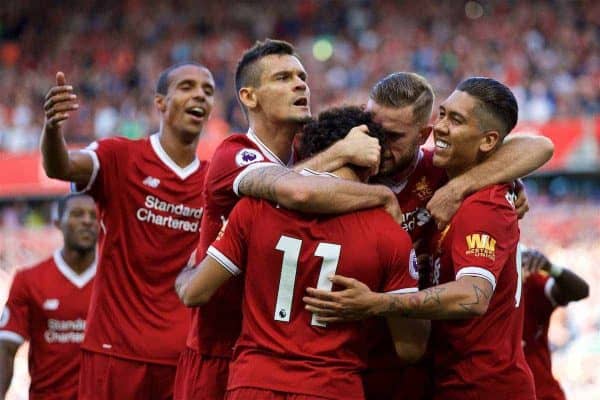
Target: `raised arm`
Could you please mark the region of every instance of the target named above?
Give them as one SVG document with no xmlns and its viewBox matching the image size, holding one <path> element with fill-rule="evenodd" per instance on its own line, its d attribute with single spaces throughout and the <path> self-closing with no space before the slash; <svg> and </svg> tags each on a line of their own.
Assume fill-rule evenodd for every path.
<svg viewBox="0 0 600 400">
<path fill-rule="evenodd" d="M 72 86 L 66 84 L 63 72 L 57 72 L 56 77 L 56 85 L 50 89 L 46 97 L 44 106 L 45 116 L 45 121 L 41 136 L 41 150 L 43 158 L 43 165 L 47 175 L 52 178 L 83 184 L 88 183 L 93 171 L 93 160 L 88 153 L 81 151 L 68 151 L 62 132 L 62 126 L 69 117 L 69 113 L 78 109 L 77 99 Z"/>
<path fill-rule="evenodd" d="M 487 311 L 493 291 L 491 283 L 487 279 L 466 275 L 457 280 L 410 294 L 399 295 L 372 292 L 366 285 L 354 279 L 340 276 L 332 276 L 333 283 L 345 289 L 333 292 L 307 288 L 308 296 L 303 299 L 308 310 L 318 315 L 318 320 L 324 322 L 338 322 L 363 319 L 374 316 L 396 316 L 411 318 L 443 320 L 448 319 L 464 319 L 484 315 Z"/>
<path fill-rule="evenodd" d="M 369 168 L 372 176 L 378 173 L 381 153 L 381 147 L 377 138 L 368 135 L 368 128 L 365 124 L 352 128 L 345 138 L 336 142 L 327 149 L 316 155 L 295 165 L 294 170 L 298 172 L 305 168 L 321 172 L 332 172 L 348 164 Z"/>
<path fill-rule="evenodd" d="M 382 206 L 393 216 L 396 221 L 401 221 L 402 215 L 395 196 L 389 188 L 381 185 L 369 185 L 345 180 L 322 176 L 305 176 L 282 166 L 275 165 L 250 169 L 241 179 L 238 186 L 238 192 L 243 195 L 261 198 L 278 203 L 286 208 L 303 212 L 329 214 L 335 214 Z"/>
<path fill-rule="evenodd" d="M 500 183 L 508 183 L 531 173 L 542 166 L 552 157 L 554 146 L 549 139 L 541 136 L 532 136 L 521 135 L 507 138 L 502 146 L 488 159 L 461 175 L 454 178 L 443 187 L 437 190 L 427 205 L 428 209 L 440 227 L 447 225 L 465 197 L 487 186 Z"/>
<path fill-rule="evenodd" d="M 531 273 L 540 270 L 544 271 L 550 275 L 554 280 L 549 294 L 556 303 L 560 305 L 565 305 L 572 301 L 577 301 L 589 296 L 589 286 L 586 281 L 570 270 L 566 268 L 555 265 L 543 254 L 536 250 L 529 249 L 523 253 L 523 267 L 527 273 Z"/>
<path fill-rule="evenodd" d="M 4 400 L 6 393 L 7 392 L 11 382 L 13 374 L 13 366 L 15 355 L 18 349 L 19 344 L 11 341 L 5 340 L 0 340 L 0 400 Z"/>
</svg>

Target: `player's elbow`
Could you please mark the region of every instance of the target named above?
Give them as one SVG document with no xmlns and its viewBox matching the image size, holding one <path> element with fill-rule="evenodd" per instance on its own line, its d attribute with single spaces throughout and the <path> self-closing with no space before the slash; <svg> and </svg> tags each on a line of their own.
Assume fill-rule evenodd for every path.
<svg viewBox="0 0 600 400">
<path fill-rule="evenodd" d="M 395 343 L 395 350 L 398 357 L 402 362 L 409 364 L 413 364 L 417 362 L 422 358 L 425 353 L 426 349 L 426 341 L 416 343 L 409 344 L 411 345 Z"/>
<path fill-rule="evenodd" d="M 211 297 L 211 294 L 204 291 L 194 291 L 186 288 L 180 296 L 180 298 L 186 307 L 194 307 L 201 306 L 209 302 Z"/>
<path fill-rule="evenodd" d="M 589 295 L 589 287 L 588 283 L 583 281 L 575 291 L 574 290 L 573 297 L 573 301 L 578 301 L 587 298 Z"/>
<path fill-rule="evenodd" d="M 478 304 L 474 304 L 467 307 L 467 313 L 469 317 L 477 317 L 485 315 L 488 311 L 489 303 L 488 301 L 482 301 Z"/>
</svg>

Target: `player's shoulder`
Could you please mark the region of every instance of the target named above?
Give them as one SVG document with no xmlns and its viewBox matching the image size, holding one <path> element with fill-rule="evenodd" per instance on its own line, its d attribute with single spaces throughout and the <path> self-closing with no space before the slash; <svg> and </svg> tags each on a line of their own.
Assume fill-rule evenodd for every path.
<svg viewBox="0 0 600 400">
<path fill-rule="evenodd" d="M 121 150 L 134 151 L 137 149 L 142 149 L 146 147 L 150 146 L 150 141 L 149 137 L 146 137 L 138 139 L 131 139 L 118 136 L 101 139 L 93 142 L 88 145 L 84 150 L 89 150 L 96 151 L 100 149 L 107 151 L 117 151 Z"/>
<path fill-rule="evenodd" d="M 18 280 L 24 282 L 37 281 L 40 280 L 35 278 L 43 274 L 45 274 L 56 267 L 53 255 L 36 263 L 28 265 L 18 269 L 13 280 L 17 281 Z"/>
<path fill-rule="evenodd" d="M 391 234 L 409 237 L 407 232 L 400 226 L 384 208 L 379 207 L 359 211 L 355 213 L 360 224 L 364 226 L 368 226 L 376 232 L 379 232 L 387 234 Z"/>
<path fill-rule="evenodd" d="M 514 204 L 516 197 L 511 184 L 496 184 L 495 185 L 491 185 L 476 192 L 466 198 L 459 210 L 470 210 L 480 208 L 491 209 L 502 212 L 516 213 Z"/>
<path fill-rule="evenodd" d="M 214 152 L 211 163 L 217 166 L 216 168 L 222 168 L 223 165 L 231 165 L 236 167 L 242 167 L 257 162 L 264 161 L 265 157 L 256 144 L 245 134 L 232 134 L 232 135 L 223 140 Z"/>
</svg>

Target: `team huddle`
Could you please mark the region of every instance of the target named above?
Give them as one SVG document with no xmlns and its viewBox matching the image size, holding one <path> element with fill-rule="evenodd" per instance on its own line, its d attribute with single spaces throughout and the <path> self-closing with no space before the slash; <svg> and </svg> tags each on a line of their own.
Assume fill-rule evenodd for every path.
<svg viewBox="0 0 600 400">
<path fill-rule="evenodd" d="M 587 296 L 587 284 L 570 270 L 553 265 L 541 253 L 520 247 L 518 220 L 528 210 L 527 200 L 517 179 L 541 167 L 552 156 L 553 146 L 545 137 L 506 137 L 517 124 L 518 105 L 509 88 L 492 78 L 466 78 L 441 105 L 433 126 L 430 122 L 435 96 L 425 77 L 404 71 L 386 76 L 374 85 L 364 106 L 333 107 L 312 118 L 307 73 L 290 43 L 268 39 L 243 52 L 234 75 L 237 97 L 250 125 L 246 134 L 232 134 L 219 145 L 210 161 L 196 159 L 198 140 L 213 107 L 216 86 L 210 71 L 198 63 L 177 64 L 162 72 L 156 86 L 155 105 L 161 116 L 160 131 L 142 140 L 107 138 L 80 150 L 68 150 L 62 134 L 62 124 L 78 107 L 77 96 L 60 71 L 46 98 L 41 148 L 47 176 L 73 183 L 74 193 L 60 200 L 56 222 L 65 239 L 63 248 L 41 264 L 17 273 L 0 324 L 0 400 L 10 384 L 14 354 L 21 343 L 30 340 L 30 399 L 362 400 L 435 399 L 565 399 L 560 386 L 551 375 L 547 333 L 550 315 L 555 307 Z M 434 150 L 421 147 L 433 133 Z"/>
</svg>

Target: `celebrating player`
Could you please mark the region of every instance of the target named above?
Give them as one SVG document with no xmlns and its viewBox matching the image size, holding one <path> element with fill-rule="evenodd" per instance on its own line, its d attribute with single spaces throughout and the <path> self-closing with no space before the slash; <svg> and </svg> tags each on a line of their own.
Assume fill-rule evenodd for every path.
<svg viewBox="0 0 600 400">
<path fill-rule="evenodd" d="M 227 400 L 284 399 L 291 394 L 300 399 L 364 399 L 359 371 L 364 365 L 364 331 L 359 323 L 329 326 L 316 322 L 302 305 L 301 298 L 307 286 L 317 284 L 324 289 L 332 287 L 326 276 L 338 271 L 364 281 L 372 289 L 378 287 L 383 291 L 401 293 L 417 291 L 417 281 L 411 275 L 409 262 L 412 246 L 409 235 L 381 208 L 335 216 L 321 216 L 288 211 L 264 200 L 246 198 L 238 202 L 220 236 L 208 250 L 208 254 L 189 283 L 180 289 L 183 300 L 189 304 L 205 304 L 222 283 L 243 272 L 245 276 L 242 334 L 236 344 L 234 360 L 231 364 Z M 302 133 L 301 153 L 311 156 L 343 138 L 353 126 L 366 124 L 370 135 L 383 139 L 381 128 L 370 122 L 370 116 L 355 106 L 321 113 L 317 122 L 308 124 Z M 409 361 L 417 360 L 424 351 L 428 335 L 428 323 L 392 318 L 389 322 L 398 354 Z M 345 167 L 334 173 L 352 180 L 365 180 L 370 172 L 364 168 Z"/>
<path fill-rule="evenodd" d="M 435 286 L 413 295 L 399 296 L 373 293 L 364 285 L 356 280 L 338 276 L 332 278 L 333 283 L 345 287 L 343 291 L 331 292 L 310 288 L 306 307 L 317 314 L 319 322 L 330 322 L 393 313 L 409 317 L 435 319 L 432 329 L 432 348 L 435 364 L 434 399 L 488 398 L 493 399 L 535 399 L 533 379 L 525 361 L 521 345 L 522 324 L 520 265 L 517 269 L 517 244 L 519 236 L 517 217 L 509 185 L 493 185 L 471 195 L 464 201 L 446 229 L 434 235 L 431 252 L 434 256 L 432 282 Z M 438 120 L 434 127 L 435 149 L 433 159 L 434 165 L 445 169 L 451 179 L 474 168 L 502 146 L 502 140 L 515 126 L 517 119 L 517 103 L 509 89 L 495 80 L 486 78 L 473 78 L 463 81 L 446 101 L 442 103 Z"/>
<path fill-rule="evenodd" d="M 210 71 L 199 64 L 174 65 L 161 73 L 156 87 L 155 104 L 161 116 L 160 131 L 148 138 L 134 141 L 118 138 L 111 138 L 94 143 L 85 150 L 68 151 L 63 138 L 61 124 L 78 106 L 72 86 L 66 85 L 63 73 L 57 73 L 57 85 L 49 91 L 45 105 L 46 121 L 42 135 L 42 151 L 46 172 L 51 177 L 74 182 L 96 199 L 101 219 L 100 254 L 97 280 L 92 295 L 82 361 L 79 399 L 164 399 L 172 396 L 176 365 L 179 355 L 185 346 L 185 336 L 189 326 L 189 311 L 185 309 L 172 289 L 177 275 L 197 247 L 203 204 L 202 192 L 207 164 L 196 159 L 196 149 L 200 134 L 213 106 L 215 85 Z"/>
<path fill-rule="evenodd" d="M 95 204 L 92 198 L 86 195 L 72 194 L 59 200 L 56 225 L 61 231 L 64 241 L 63 248 L 55 252 L 53 256 L 31 268 L 17 272 L 13 281 L 8 300 L 0 318 L 0 399 L 4 399 L 12 378 L 14 357 L 19 346 L 26 340 L 30 341 L 29 358 L 29 371 L 31 378 L 29 400 L 59 400 L 77 399 L 77 392 L 80 363 L 80 346 L 83 339 L 93 280 L 96 270 L 96 244 L 98 229 Z"/>
<path fill-rule="evenodd" d="M 295 135 L 310 118 L 310 94 L 305 70 L 291 45 L 283 41 L 268 40 L 258 43 L 242 55 L 236 70 L 236 86 L 239 100 L 249 120 L 249 129 L 246 135 L 234 135 L 224 140 L 213 156 L 206 180 L 205 203 L 198 257 L 203 258 L 240 196 L 244 195 L 267 199 L 287 208 L 316 213 L 337 213 L 384 205 L 389 213 L 400 218 L 400 210 L 393 193 L 387 187 L 340 180 L 333 180 L 319 176 L 304 176 L 289 169 L 295 159 L 292 146 Z M 243 284 L 242 279 L 232 279 L 216 293 L 211 303 L 195 311 L 186 348 L 178 366 L 175 394 L 176 399 L 222 399 L 225 391 L 228 367 L 233 346 L 241 330 L 241 295 Z M 346 138 L 336 143 L 324 153 L 310 160 L 303 165 L 328 170 L 337 168 L 348 160 L 376 171 L 380 161 L 380 146 L 377 140 L 364 134 L 365 126 L 358 126 Z M 185 282 L 191 271 L 184 271 L 178 279 L 179 283 Z"/>
<path fill-rule="evenodd" d="M 547 257 L 537 250 L 527 249 L 522 253 L 523 273 L 523 291 L 525 311 L 523 334 L 523 341 L 525 356 L 535 381 L 537 400 L 564 400 L 565 396 L 558 381 L 554 377 L 552 373 L 551 357 L 548 341 L 548 332 L 551 315 L 558 306 L 564 306 L 570 302 L 581 300 L 589 295 L 589 286 L 583 279 L 573 272 L 566 268 L 558 266 L 550 262 Z"/>
</svg>

